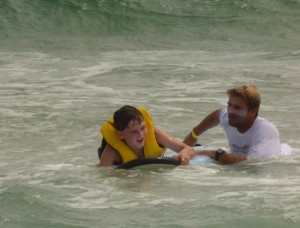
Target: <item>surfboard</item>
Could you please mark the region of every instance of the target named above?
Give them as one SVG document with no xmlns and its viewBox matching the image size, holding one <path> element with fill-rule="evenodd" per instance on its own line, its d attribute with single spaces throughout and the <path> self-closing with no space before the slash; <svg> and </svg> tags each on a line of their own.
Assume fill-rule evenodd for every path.
<svg viewBox="0 0 300 228">
<path fill-rule="evenodd" d="M 179 158 L 172 157 L 177 153 L 172 151 L 168 151 L 162 156 L 164 157 L 144 158 L 138 159 L 127 162 L 115 167 L 115 169 L 130 169 L 135 168 L 144 169 L 148 169 L 169 168 L 173 168 L 181 164 Z M 213 162 L 214 160 L 207 156 L 203 155 L 197 155 L 192 159 L 190 160 L 189 165 L 193 165 L 208 164 Z M 197 146 L 193 149 L 199 150 L 208 149 L 207 147 L 201 146 Z"/>
<path fill-rule="evenodd" d="M 165 168 L 174 167 L 180 165 L 180 161 L 178 158 L 170 157 L 155 157 L 151 158 L 144 158 L 133 160 L 115 167 L 115 169 L 128 169 L 135 168 L 143 166 L 143 170 L 144 169 L 146 165 L 148 169 L 149 168 L 153 169 L 158 168 Z"/>
<path fill-rule="evenodd" d="M 164 153 L 163 157 L 147 158 L 138 159 L 134 160 L 128 162 L 115 167 L 117 169 L 130 169 L 134 168 L 152 170 L 156 170 L 160 168 L 174 168 L 180 165 L 180 160 L 177 158 L 172 157 L 177 153 L 173 151 L 168 151 Z M 189 165 L 202 165 L 206 164 L 215 163 L 215 161 L 209 157 L 204 155 L 197 155 L 192 159 L 190 160 Z M 279 155 L 283 156 L 290 155 L 294 152 L 293 151 L 292 149 L 289 145 L 285 144 L 281 144 L 281 152 Z M 200 145 L 202 146 L 198 146 L 192 147 L 196 150 L 216 150 L 216 148 L 208 146 L 204 146 Z"/>
</svg>

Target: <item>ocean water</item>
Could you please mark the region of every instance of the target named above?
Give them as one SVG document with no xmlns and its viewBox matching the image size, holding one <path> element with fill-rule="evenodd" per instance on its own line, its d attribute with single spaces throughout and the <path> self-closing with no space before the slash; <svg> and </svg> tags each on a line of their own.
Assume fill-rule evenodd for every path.
<svg viewBox="0 0 300 228">
<path fill-rule="evenodd" d="M 1 125 L 0 146 L 0 227 L 238 227 L 300 227 L 300 139 L 300 79 L 300 0 L 151 0 L 1 0 L 0 5 L 0 119 Z M 99 168 L 97 150 L 101 139 L 99 130 L 104 121 L 117 109 L 125 104 L 148 108 L 157 126 L 180 140 L 208 113 L 227 104 L 226 88 L 245 83 L 255 84 L 261 93 L 262 99 L 260 115 L 275 123 L 279 130 L 282 143 L 287 143 L 294 150 L 291 155 L 260 161 L 249 161 L 240 164 L 225 166 L 210 164 L 154 170 L 116 170 Z M 226 136 L 218 126 L 201 136 L 199 142 L 209 146 L 227 148 Z"/>
</svg>

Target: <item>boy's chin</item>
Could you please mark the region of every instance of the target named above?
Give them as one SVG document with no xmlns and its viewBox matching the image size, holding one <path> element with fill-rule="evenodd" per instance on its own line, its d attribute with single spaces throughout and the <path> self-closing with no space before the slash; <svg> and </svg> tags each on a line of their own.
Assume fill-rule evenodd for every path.
<svg viewBox="0 0 300 228">
<path fill-rule="evenodd" d="M 140 149 L 144 148 L 144 144 L 140 145 L 137 147 Z"/>
</svg>

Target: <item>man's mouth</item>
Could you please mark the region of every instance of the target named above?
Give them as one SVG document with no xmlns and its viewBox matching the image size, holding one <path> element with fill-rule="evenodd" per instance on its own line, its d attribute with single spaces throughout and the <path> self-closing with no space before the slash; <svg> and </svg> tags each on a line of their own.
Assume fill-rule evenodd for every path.
<svg viewBox="0 0 300 228">
<path fill-rule="evenodd" d="M 232 120 L 234 120 L 238 118 L 238 116 L 233 114 L 229 114 L 231 115 L 228 115 L 228 118 Z"/>
</svg>

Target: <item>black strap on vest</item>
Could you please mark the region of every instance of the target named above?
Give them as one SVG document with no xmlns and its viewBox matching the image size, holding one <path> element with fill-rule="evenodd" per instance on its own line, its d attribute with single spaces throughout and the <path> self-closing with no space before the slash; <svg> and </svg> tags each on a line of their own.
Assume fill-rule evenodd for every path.
<svg viewBox="0 0 300 228">
<path fill-rule="evenodd" d="M 101 145 L 98 149 L 98 155 L 99 159 L 100 159 L 105 148 L 107 144 L 106 140 L 103 138 L 101 142 Z"/>
</svg>

